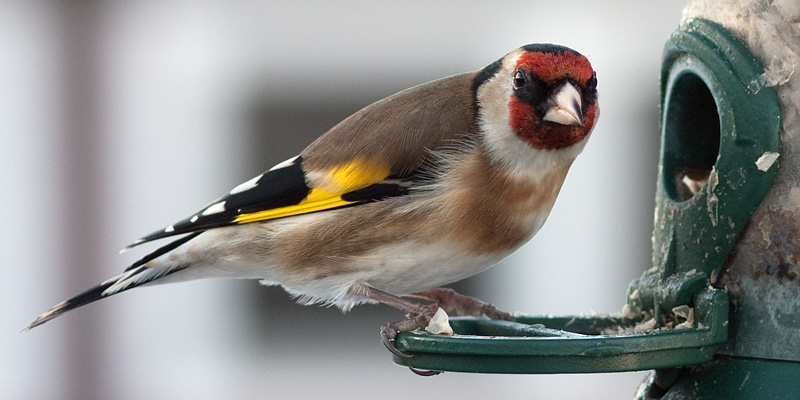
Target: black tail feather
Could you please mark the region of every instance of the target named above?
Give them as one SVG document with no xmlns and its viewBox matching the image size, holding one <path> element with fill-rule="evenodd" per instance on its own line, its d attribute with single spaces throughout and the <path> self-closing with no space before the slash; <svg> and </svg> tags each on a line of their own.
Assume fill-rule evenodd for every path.
<svg viewBox="0 0 800 400">
<path fill-rule="evenodd" d="M 135 262 L 130 266 L 123 271 L 126 272 L 143 265 L 148 262 L 154 259 L 175 249 L 198 236 L 205 231 L 198 231 L 200 232 L 195 232 L 173 241 L 165 245 L 150 253 L 141 259 Z"/>
<path fill-rule="evenodd" d="M 148 268 L 143 266 L 148 262 L 179 247 L 203 232 L 194 232 L 159 248 L 126 268 L 123 273 L 112 278 L 77 295 L 56 305 L 46 312 L 40 315 L 23 330 L 29 330 L 46 322 L 68 311 L 127 290 L 143 285 L 188 267 L 184 265 L 179 265 L 162 268 Z"/>
<path fill-rule="evenodd" d="M 46 322 L 68 311 L 107 297 L 102 295 L 103 292 L 114 284 L 117 280 L 110 280 L 85 291 L 75 296 L 56 305 L 46 312 L 37 317 L 34 321 L 29 324 L 24 330 L 29 330 Z"/>
</svg>

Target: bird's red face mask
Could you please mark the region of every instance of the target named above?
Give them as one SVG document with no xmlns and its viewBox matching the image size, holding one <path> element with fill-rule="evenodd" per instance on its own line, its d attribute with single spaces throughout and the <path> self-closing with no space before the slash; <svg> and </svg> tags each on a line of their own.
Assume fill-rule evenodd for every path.
<svg viewBox="0 0 800 400">
<path fill-rule="evenodd" d="M 514 72 L 514 94 L 509 103 L 510 119 L 511 127 L 517 135 L 534 149 L 553 150 L 571 146 L 581 141 L 591 132 L 598 114 L 596 83 L 595 74 L 587 58 L 572 51 L 526 52 L 517 60 Z"/>
</svg>

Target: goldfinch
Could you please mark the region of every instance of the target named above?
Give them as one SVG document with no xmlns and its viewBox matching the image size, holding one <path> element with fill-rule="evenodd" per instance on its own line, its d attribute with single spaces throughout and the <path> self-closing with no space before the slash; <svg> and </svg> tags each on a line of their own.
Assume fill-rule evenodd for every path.
<svg viewBox="0 0 800 400">
<path fill-rule="evenodd" d="M 598 116 L 596 76 L 587 58 L 572 49 L 552 44 L 530 44 L 517 49 L 479 71 L 455 75 L 413 87 L 367 106 L 330 129 L 296 156 L 243 183 L 189 217 L 135 241 L 129 248 L 159 239 L 183 235 L 151 253 L 108 280 L 57 305 L 34 320 L 26 329 L 34 328 L 70 310 L 139 286 L 214 277 L 256 279 L 268 285 L 279 284 L 304 304 L 321 303 L 347 310 L 358 304 L 378 301 L 406 312 L 408 320 L 385 324 L 380 333 L 388 348 L 397 332 L 425 327 L 437 308 L 504 319 L 511 317 L 488 304 L 438 287 L 471 276 L 492 266 L 529 240 L 545 222 L 573 161 L 584 148 Z M 434 303 L 424 306 L 408 297 L 428 299 Z"/>
</svg>

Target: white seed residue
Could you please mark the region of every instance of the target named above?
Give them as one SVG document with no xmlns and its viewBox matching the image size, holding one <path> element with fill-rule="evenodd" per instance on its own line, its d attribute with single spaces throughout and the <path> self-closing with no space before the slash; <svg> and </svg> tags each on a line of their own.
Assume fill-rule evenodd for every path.
<svg viewBox="0 0 800 400">
<path fill-rule="evenodd" d="M 428 325 L 425 329 L 428 333 L 437 334 L 453 335 L 455 333 L 449 323 L 449 317 L 445 311 L 441 308 L 439 308 L 431 319 Z"/>
<path fill-rule="evenodd" d="M 674 326 L 675 329 L 685 329 L 692 328 L 694 324 L 694 309 L 686 305 L 681 305 L 672 309 L 673 314 L 677 317 L 678 321 L 683 321 Z"/>
<path fill-rule="evenodd" d="M 526 317 L 530 315 L 529 313 L 519 311 L 515 311 L 510 314 L 515 318 L 517 318 Z"/>
<path fill-rule="evenodd" d="M 775 162 L 779 157 L 780 154 L 776 152 L 768 152 L 763 153 L 758 159 L 755 163 L 758 169 L 763 172 L 767 171 Z"/>
<path fill-rule="evenodd" d="M 774 232 L 774 226 L 769 215 L 770 214 L 765 214 L 763 218 L 759 221 L 758 225 L 757 225 L 760 231 L 762 240 L 764 245 L 764 249 L 769 249 L 772 243 L 771 238 L 771 233 Z"/>
<path fill-rule="evenodd" d="M 747 89 L 753 93 L 758 93 L 762 87 L 773 87 L 785 84 L 789 81 L 795 70 L 796 65 L 784 60 L 779 60 L 774 56 L 770 63 L 765 69 L 765 72 L 754 79 L 748 84 Z"/>
<path fill-rule="evenodd" d="M 716 227 L 719 220 L 718 211 L 719 199 L 714 191 L 719 181 L 718 174 L 714 166 L 709 174 L 708 181 L 706 187 L 708 188 L 707 207 L 712 226 Z"/>
<path fill-rule="evenodd" d="M 712 284 L 716 283 L 718 276 L 718 270 L 714 269 L 716 270 L 712 270 L 712 271 L 709 278 L 709 283 Z"/>
<path fill-rule="evenodd" d="M 634 332 L 637 333 L 653 330 L 655 328 L 656 322 L 654 318 L 650 318 L 650 319 L 644 321 L 636 324 L 634 328 Z"/>
<path fill-rule="evenodd" d="M 692 195 L 696 194 L 702 187 L 706 183 L 705 179 L 696 180 L 691 178 L 687 175 L 686 175 L 681 178 L 681 182 L 685 185 L 686 189 L 688 189 L 689 193 Z"/>
<path fill-rule="evenodd" d="M 634 314 L 629 304 L 626 303 L 623 307 L 621 311 L 621 315 L 624 317 L 632 318 L 634 315 Z"/>
</svg>

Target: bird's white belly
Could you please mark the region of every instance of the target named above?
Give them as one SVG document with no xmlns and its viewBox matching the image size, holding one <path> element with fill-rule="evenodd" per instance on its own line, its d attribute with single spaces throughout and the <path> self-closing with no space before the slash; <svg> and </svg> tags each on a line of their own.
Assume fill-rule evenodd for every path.
<svg viewBox="0 0 800 400">
<path fill-rule="evenodd" d="M 492 266 L 511 252 L 507 252 L 488 255 L 476 255 L 440 242 L 424 243 L 408 241 L 379 247 L 369 254 L 340 261 L 349 263 L 353 272 L 300 283 L 288 284 L 279 280 L 264 283 L 281 284 L 289 292 L 299 296 L 301 302 L 312 303 L 322 302 L 348 309 L 354 305 L 368 301 L 355 294 L 353 290 L 364 284 L 386 292 L 398 295 L 404 295 L 447 284 L 472 276 Z"/>
<path fill-rule="evenodd" d="M 382 247 L 375 251 L 376 257 L 382 260 L 381 264 L 371 268 L 365 266 L 365 270 L 369 275 L 364 278 L 364 282 L 374 287 L 387 292 L 397 294 L 408 294 L 454 282 L 474 275 L 490 267 L 505 257 L 508 253 L 485 255 L 476 255 L 459 248 L 436 242 L 432 243 L 406 242 Z"/>
</svg>

